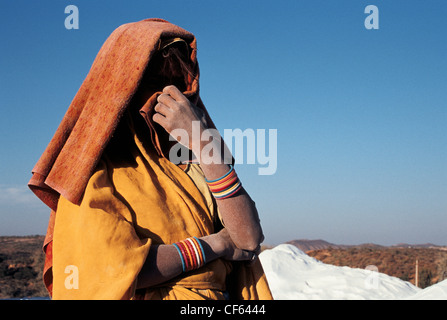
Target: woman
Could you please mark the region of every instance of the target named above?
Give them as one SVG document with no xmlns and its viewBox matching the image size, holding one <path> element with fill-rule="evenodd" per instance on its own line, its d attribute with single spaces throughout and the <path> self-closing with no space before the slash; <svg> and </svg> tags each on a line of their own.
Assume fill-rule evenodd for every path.
<svg viewBox="0 0 447 320">
<path fill-rule="evenodd" d="M 30 187 L 52 210 L 45 245 L 46 261 L 44 281 L 54 299 L 222 299 L 272 299 L 257 254 L 263 237 L 255 205 L 242 186 L 233 167 L 222 160 L 209 163 L 203 159 L 203 148 L 210 146 L 192 138 L 183 148 L 188 157 L 179 163 L 173 163 L 168 156 L 175 141 L 168 135 L 179 128 L 193 138 L 192 124 L 196 122 L 201 133 L 214 126 L 199 96 L 196 41 L 191 33 L 160 19 L 149 19 L 124 25 L 112 33 L 99 52 L 86 79 L 79 90 L 53 139 L 34 169 Z"/>
</svg>

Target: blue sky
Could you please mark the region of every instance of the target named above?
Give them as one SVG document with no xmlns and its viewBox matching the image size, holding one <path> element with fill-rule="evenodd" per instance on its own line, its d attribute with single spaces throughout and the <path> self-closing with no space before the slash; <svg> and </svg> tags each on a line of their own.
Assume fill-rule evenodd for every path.
<svg viewBox="0 0 447 320">
<path fill-rule="evenodd" d="M 236 128 L 277 129 L 277 170 L 274 175 L 258 176 L 258 165 L 243 164 L 236 167 L 243 183 L 256 202 L 263 224 L 267 243 L 274 244 L 298 238 L 319 239 L 346 244 L 365 243 L 394 244 L 398 242 L 447 244 L 447 138 L 445 132 L 447 121 L 447 58 L 446 29 L 447 3 L 441 0 L 421 1 L 302 0 L 256 1 L 156 1 L 86 0 L 80 1 L 0 1 L 0 33 L 2 41 L 0 53 L 0 141 L 2 148 L 0 162 L 0 235 L 45 234 L 49 212 L 26 187 L 32 168 L 49 142 L 103 43 L 113 30 L 122 24 L 152 17 L 164 18 L 194 33 L 198 39 L 198 55 L 201 72 L 201 95 L 219 130 Z M 64 28 L 65 7 L 72 4 L 79 8 L 79 30 L 68 30 Z M 366 30 L 364 8 L 371 3 L 379 8 L 379 30 Z"/>
</svg>

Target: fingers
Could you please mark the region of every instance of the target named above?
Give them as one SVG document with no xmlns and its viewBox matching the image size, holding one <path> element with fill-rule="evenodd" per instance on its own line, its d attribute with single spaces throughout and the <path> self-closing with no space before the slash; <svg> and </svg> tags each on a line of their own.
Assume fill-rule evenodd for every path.
<svg viewBox="0 0 447 320">
<path fill-rule="evenodd" d="M 256 252 L 238 249 L 236 249 L 234 253 L 233 260 L 238 261 L 253 261 L 255 260 L 257 256 Z"/>
<path fill-rule="evenodd" d="M 153 118 L 152 116 L 154 122 L 158 123 L 164 127 L 164 125 L 165 125 L 167 121 L 165 117 L 159 113 L 154 113 Z"/>
<path fill-rule="evenodd" d="M 173 99 L 173 97 L 166 93 L 162 93 L 164 94 L 160 94 L 157 98 L 158 103 L 164 104 L 166 106 L 172 108 L 177 104 L 177 101 Z"/>
<path fill-rule="evenodd" d="M 175 97 L 175 93 L 174 96 L 168 93 L 161 93 L 157 98 L 158 103 L 160 103 L 172 109 L 178 109 L 182 107 L 183 106 L 189 106 L 189 100 L 184 96 L 180 93 L 181 96 L 177 96 L 177 100 Z M 179 92 L 177 88 L 173 86 L 170 86 L 175 89 L 173 92 L 177 91 Z"/>
<path fill-rule="evenodd" d="M 173 112 L 172 109 L 163 103 L 158 103 L 154 108 L 155 111 L 160 114 L 164 116 L 165 117 L 169 115 L 169 114 Z"/>
<path fill-rule="evenodd" d="M 169 86 L 168 86 L 163 89 L 163 93 L 168 95 L 172 97 L 175 101 L 179 102 L 183 102 L 187 100 L 187 99 L 183 94 L 176 86 L 171 85 Z"/>
<path fill-rule="evenodd" d="M 245 255 L 243 256 L 247 259 L 245 260 L 249 260 L 251 261 L 255 259 L 257 255 L 256 254 L 255 252 L 251 251 L 244 251 Z"/>
</svg>

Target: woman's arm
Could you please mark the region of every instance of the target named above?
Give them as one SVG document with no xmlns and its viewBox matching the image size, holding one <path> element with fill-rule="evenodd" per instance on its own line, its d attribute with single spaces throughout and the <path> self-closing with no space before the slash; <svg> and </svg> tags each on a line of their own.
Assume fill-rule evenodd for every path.
<svg viewBox="0 0 447 320">
<path fill-rule="evenodd" d="M 174 245 L 152 245 L 142 269 L 139 274 L 137 281 L 137 289 L 150 287 L 170 280 L 175 277 L 181 274 L 183 270 L 180 256 Z M 205 254 L 206 262 L 210 262 L 218 258 L 222 258 L 233 261 L 248 260 L 252 259 L 254 254 L 250 252 L 238 249 L 231 240 L 226 229 L 222 229 L 220 232 L 199 238 Z"/>
<path fill-rule="evenodd" d="M 257 211 L 254 203 L 243 187 L 236 195 L 222 200 L 216 199 L 223 222 L 231 238 L 238 248 L 251 251 L 256 251 L 260 245 L 264 238 Z M 230 169 L 230 167 L 222 162 L 221 164 L 207 164 L 201 163 L 201 167 L 207 179 L 210 180 L 216 179 L 226 174 Z M 200 154 L 199 152 L 195 153 L 196 154 Z"/>
<path fill-rule="evenodd" d="M 153 120 L 158 123 L 169 133 L 176 129 L 182 129 L 188 134 L 189 139 L 187 147 L 192 150 L 200 162 L 202 170 L 208 180 L 214 180 L 226 174 L 230 170 L 229 165 L 224 163 L 224 155 L 222 154 L 215 158 L 213 163 L 208 164 L 202 161 L 202 150 L 204 147 L 200 140 L 203 132 L 208 129 L 206 122 L 201 111 L 195 106 L 174 86 L 164 87 L 163 94 L 158 97 L 158 103 L 155 107 L 156 112 L 153 117 Z M 220 212 L 226 228 L 231 238 L 238 248 L 246 250 L 255 251 L 264 239 L 256 207 L 246 191 L 242 188 L 235 196 L 217 201 Z M 199 134 L 193 134 L 193 122 L 199 125 Z M 216 142 L 214 138 L 210 143 Z"/>
</svg>

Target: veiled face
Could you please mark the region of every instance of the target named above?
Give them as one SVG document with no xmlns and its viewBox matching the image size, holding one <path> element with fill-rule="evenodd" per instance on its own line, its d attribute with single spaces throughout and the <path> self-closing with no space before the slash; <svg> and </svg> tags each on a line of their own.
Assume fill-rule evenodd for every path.
<svg viewBox="0 0 447 320">
<path fill-rule="evenodd" d="M 189 54 L 187 51 L 186 43 L 182 42 L 178 42 L 154 53 L 146 69 L 138 89 L 136 98 L 140 100 L 141 107 L 155 92 L 161 92 L 163 88 L 169 85 L 174 85 L 182 92 L 186 91 L 188 86 L 188 76 L 194 77 L 192 62 L 189 59 Z"/>
<path fill-rule="evenodd" d="M 133 108 L 137 108 L 132 111 L 137 113 L 142 106 L 157 92 L 161 92 L 166 86 L 173 85 L 177 87 L 182 92 L 187 91 L 190 79 L 194 79 L 193 69 L 193 65 L 189 59 L 189 53 L 185 42 L 176 42 L 159 51 L 155 52 L 150 61 L 144 73 L 137 91 L 133 99 L 134 101 Z M 169 135 L 163 127 L 156 123 L 153 124 L 161 147 L 165 155 L 169 154 L 170 148 L 178 142 L 169 140 Z"/>
<path fill-rule="evenodd" d="M 155 53 L 151 60 L 147 70 L 149 74 L 150 80 L 161 91 L 165 86 L 172 85 L 176 86 L 182 92 L 186 91 L 188 83 L 188 75 L 193 75 L 192 66 L 188 56 L 188 53 L 185 49 L 185 44 L 178 42 L 180 43 L 175 43 Z"/>
</svg>

